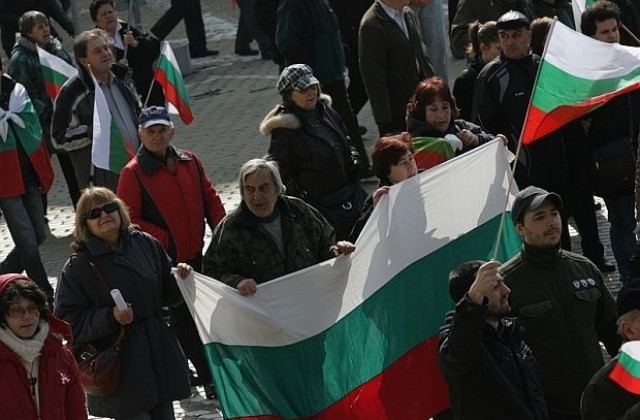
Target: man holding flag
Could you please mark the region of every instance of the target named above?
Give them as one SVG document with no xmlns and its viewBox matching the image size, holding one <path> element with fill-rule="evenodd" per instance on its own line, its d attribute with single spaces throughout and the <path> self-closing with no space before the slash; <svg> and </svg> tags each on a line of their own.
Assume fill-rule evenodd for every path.
<svg viewBox="0 0 640 420">
<path fill-rule="evenodd" d="M 74 41 L 74 53 L 79 73 L 67 81 L 62 88 L 55 102 L 51 131 L 55 147 L 68 151 L 72 161 L 80 188 L 86 188 L 92 181 L 95 186 L 104 186 L 116 191 L 120 171 L 137 150 L 140 143 L 137 132 L 140 107 L 137 94 L 127 67 L 114 62 L 114 57 L 105 32 L 99 29 L 93 29 L 80 34 Z"/>
<path fill-rule="evenodd" d="M 594 184 L 595 193 L 603 198 L 607 207 L 612 250 L 616 260 L 621 281 L 625 282 L 628 278 L 630 261 L 634 251 L 636 240 L 634 231 L 636 227 L 634 191 L 635 185 L 635 157 L 640 119 L 640 94 L 636 91 L 617 96 L 602 106 L 589 113 L 583 121 L 593 159 L 596 165 Z M 584 35 L 609 44 L 618 44 L 620 39 L 619 27 L 620 23 L 618 6 L 608 1 L 604 0 L 597 2 L 586 9 L 581 18 L 581 28 Z"/>
</svg>

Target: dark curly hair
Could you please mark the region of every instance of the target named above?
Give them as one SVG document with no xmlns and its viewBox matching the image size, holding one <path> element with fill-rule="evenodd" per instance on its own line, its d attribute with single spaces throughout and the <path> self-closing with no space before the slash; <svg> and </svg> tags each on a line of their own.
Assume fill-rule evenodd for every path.
<svg viewBox="0 0 640 420">
<path fill-rule="evenodd" d="M 104 5 L 111 5 L 114 9 L 115 11 L 116 7 L 114 1 L 115 0 L 93 0 L 89 6 L 89 10 L 90 16 L 93 22 L 95 22 L 97 18 L 97 14 L 100 7 Z"/>
<path fill-rule="evenodd" d="M 385 183 L 390 183 L 388 177 L 390 173 L 392 165 L 397 165 L 400 160 L 409 152 L 413 153 L 413 140 L 411 135 L 407 131 L 399 134 L 387 136 L 380 138 L 376 144 L 372 153 L 373 170 L 376 176 Z"/>
<path fill-rule="evenodd" d="M 613 2 L 606 0 L 600 0 L 585 9 L 581 16 L 581 31 L 584 35 L 591 36 L 595 35 L 597 30 L 597 23 L 610 19 L 615 19 L 620 24 L 620 8 Z"/>
<path fill-rule="evenodd" d="M 427 79 L 419 83 L 414 94 L 407 105 L 407 113 L 412 117 L 420 121 L 425 121 L 426 108 L 438 98 L 450 104 L 452 121 L 457 117 L 457 110 L 455 102 L 448 85 L 446 81 L 440 77 L 435 76 Z"/>
</svg>

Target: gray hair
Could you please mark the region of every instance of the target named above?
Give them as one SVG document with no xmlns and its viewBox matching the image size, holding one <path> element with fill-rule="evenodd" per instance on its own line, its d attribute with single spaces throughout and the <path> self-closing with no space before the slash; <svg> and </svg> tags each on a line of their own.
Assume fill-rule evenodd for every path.
<svg viewBox="0 0 640 420">
<path fill-rule="evenodd" d="M 284 195 L 286 191 L 286 187 L 282 181 L 277 162 L 267 158 L 255 158 L 244 163 L 239 172 L 238 182 L 241 196 L 244 198 L 245 179 L 249 175 L 257 172 L 263 169 L 269 171 L 270 175 L 279 195 Z"/>
<path fill-rule="evenodd" d="M 29 38 L 28 34 L 32 32 L 34 27 L 38 24 L 49 25 L 49 21 L 47 17 L 42 12 L 34 10 L 25 12 L 18 20 L 18 25 L 21 36 Z"/>
</svg>

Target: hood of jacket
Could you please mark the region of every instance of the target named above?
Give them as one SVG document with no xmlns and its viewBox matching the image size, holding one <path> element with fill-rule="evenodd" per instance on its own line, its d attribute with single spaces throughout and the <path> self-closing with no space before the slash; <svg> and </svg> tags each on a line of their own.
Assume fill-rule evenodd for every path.
<svg viewBox="0 0 640 420">
<path fill-rule="evenodd" d="M 270 135 L 273 130 L 280 128 L 292 129 L 293 130 L 301 128 L 302 124 L 298 116 L 286 109 L 283 104 L 279 104 L 272 109 L 264 118 L 259 127 L 260 133 L 265 136 Z M 329 95 L 320 93 L 318 103 L 324 106 L 331 106 L 332 101 Z"/>
<path fill-rule="evenodd" d="M 15 42 L 12 52 L 12 56 L 16 49 L 23 49 L 27 51 L 32 52 L 37 54 L 37 45 L 30 38 L 22 36 L 19 32 L 16 35 L 16 44 Z M 53 54 L 56 51 L 62 48 L 62 45 L 58 39 L 51 36 L 50 41 L 43 49 Z"/>
</svg>

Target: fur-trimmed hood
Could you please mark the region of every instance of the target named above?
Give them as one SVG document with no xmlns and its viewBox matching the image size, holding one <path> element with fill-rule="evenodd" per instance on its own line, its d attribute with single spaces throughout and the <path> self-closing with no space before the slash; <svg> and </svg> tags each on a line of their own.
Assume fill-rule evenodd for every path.
<svg viewBox="0 0 640 420">
<path fill-rule="evenodd" d="M 295 130 L 302 127 L 302 123 L 298 117 L 293 113 L 287 111 L 282 103 L 272 109 L 264 118 L 260 124 L 259 129 L 261 134 L 265 136 L 270 135 L 272 131 L 278 128 L 283 128 Z M 319 97 L 319 103 L 325 106 L 331 106 L 332 102 L 331 98 L 328 94 L 321 93 Z"/>
</svg>

